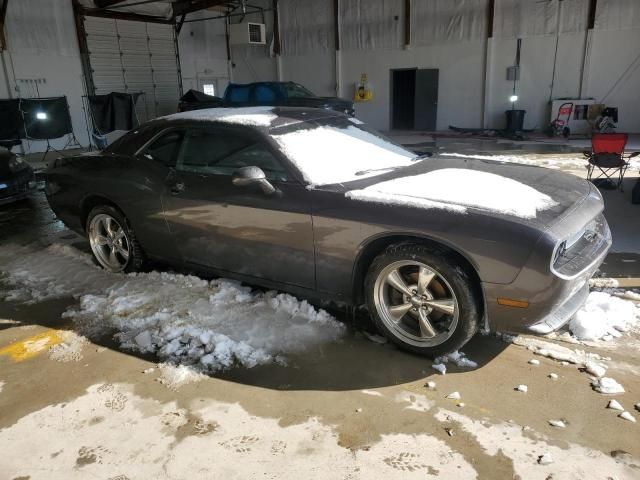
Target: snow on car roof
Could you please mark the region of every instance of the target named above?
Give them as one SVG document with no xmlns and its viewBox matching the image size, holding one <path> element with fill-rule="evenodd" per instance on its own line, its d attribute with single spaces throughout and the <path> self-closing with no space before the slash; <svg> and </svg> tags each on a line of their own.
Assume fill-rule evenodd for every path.
<svg viewBox="0 0 640 480">
<path fill-rule="evenodd" d="M 208 121 L 219 121 L 227 123 L 243 125 L 268 127 L 279 117 L 274 112 L 274 107 L 270 106 L 257 106 L 253 107 L 227 108 L 216 108 L 202 109 L 182 112 L 166 116 L 159 118 L 167 120 L 185 120 Z"/>
</svg>

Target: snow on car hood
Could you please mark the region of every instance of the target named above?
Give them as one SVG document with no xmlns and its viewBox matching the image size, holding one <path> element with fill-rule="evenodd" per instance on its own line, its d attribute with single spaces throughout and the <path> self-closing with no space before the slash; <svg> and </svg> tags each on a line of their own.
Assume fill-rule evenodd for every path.
<svg viewBox="0 0 640 480">
<path fill-rule="evenodd" d="M 558 204 L 550 196 L 518 181 L 488 172 L 455 168 L 445 168 L 416 175 L 401 177 L 371 185 L 363 189 L 348 191 L 345 196 L 353 199 L 390 204 L 398 204 L 421 208 L 441 208 L 465 214 L 468 207 L 472 207 L 525 218 L 535 218 L 538 211 L 550 208 Z"/>
</svg>

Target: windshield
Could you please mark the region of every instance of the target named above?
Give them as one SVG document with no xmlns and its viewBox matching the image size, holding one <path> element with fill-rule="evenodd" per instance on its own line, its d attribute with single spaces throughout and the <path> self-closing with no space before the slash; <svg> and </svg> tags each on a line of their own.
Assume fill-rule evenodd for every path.
<svg viewBox="0 0 640 480">
<path fill-rule="evenodd" d="M 314 97 L 314 94 L 304 87 L 298 84 L 294 83 L 287 83 L 286 87 L 287 91 L 287 97 Z"/>
<path fill-rule="evenodd" d="M 273 129 L 271 135 L 285 155 L 292 161 L 311 185 L 317 185 L 342 183 L 374 176 L 409 165 L 418 158 L 415 154 L 365 126 L 359 120 L 340 117 L 335 117 L 327 120 L 304 122 L 292 126 Z"/>
</svg>

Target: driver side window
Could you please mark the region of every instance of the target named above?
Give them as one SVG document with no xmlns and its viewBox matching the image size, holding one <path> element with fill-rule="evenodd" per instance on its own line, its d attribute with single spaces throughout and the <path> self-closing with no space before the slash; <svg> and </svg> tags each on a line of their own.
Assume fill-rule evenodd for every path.
<svg viewBox="0 0 640 480">
<path fill-rule="evenodd" d="M 287 181 L 287 173 L 283 166 L 263 143 L 249 136 L 222 129 L 193 129 L 186 133 L 183 147 L 179 156 L 177 166 L 178 170 L 208 175 L 225 175 L 230 176 L 238 169 L 245 166 L 257 166 L 263 170 L 267 179 L 275 181 Z"/>
<path fill-rule="evenodd" d="M 179 130 L 173 130 L 162 135 L 152 142 L 145 150 L 143 155 L 151 159 L 159 162 L 169 167 L 176 167 L 176 159 L 184 136 L 184 132 Z"/>
</svg>

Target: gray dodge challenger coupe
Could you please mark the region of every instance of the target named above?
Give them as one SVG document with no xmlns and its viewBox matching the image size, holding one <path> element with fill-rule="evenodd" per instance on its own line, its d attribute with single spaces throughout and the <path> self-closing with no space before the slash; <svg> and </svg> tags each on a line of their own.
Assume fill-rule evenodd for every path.
<svg viewBox="0 0 640 480">
<path fill-rule="evenodd" d="M 153 120 L 128 133 L 105 150 L 57 160 L 47 171 L 46 193 L 52 208 L 68 227 L 88 237 L 95 258 L 102 267 L 114 272 L 135 272 L 143 267 L 147 259 L 160 259 L 182 267 L 284 291 L 315 300 L 354 306 L 366 305 L 379 331 L 405 350 L 432 356 L 460 349 L 479 329 L 547 333 L 563 325 L 585 301 L 589 280 L 603 260 L 612 242 L 599 191 L 583 179 L 544 168 L 460 157 L 418 156 L 376 133 L 356 119 L 325 109 L 256 107 L 185 112 Z"/>
</svg>

